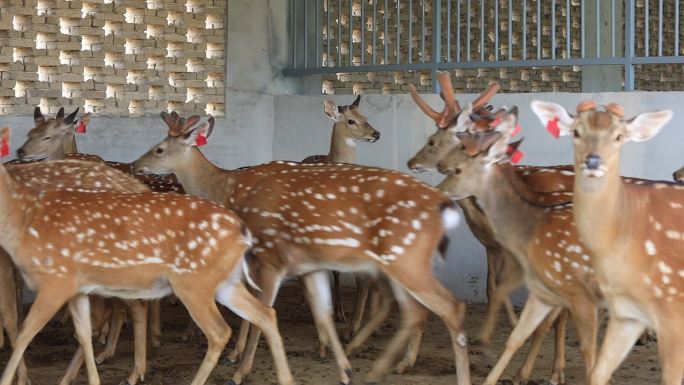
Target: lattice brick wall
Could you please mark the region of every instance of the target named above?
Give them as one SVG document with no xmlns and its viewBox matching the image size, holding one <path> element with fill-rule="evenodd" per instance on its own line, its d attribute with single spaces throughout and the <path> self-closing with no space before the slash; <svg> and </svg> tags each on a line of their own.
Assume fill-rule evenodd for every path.
<svg viewBox="0 0 684 385">
<path fill-rule="evenodd" d="M 0 114 L 18 114 L 31 113 L 36 105 L 54 114 L 60 106 L 83 107 L 88 111 L 117 116 L 137 116 L 156 113 L 165 109 L 183 112 L 207 113 L 220 116 L 224 114 L 224 26 L 227 0 L 0 0 Z"/>
</svg>

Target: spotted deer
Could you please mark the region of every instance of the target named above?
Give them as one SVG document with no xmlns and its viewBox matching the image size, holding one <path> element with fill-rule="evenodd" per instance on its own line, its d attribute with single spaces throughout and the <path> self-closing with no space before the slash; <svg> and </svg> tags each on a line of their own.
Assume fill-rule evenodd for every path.
<svg viewBox="0 0 684 385">
<path fill-rule="evenodd" d="M 530 293 L 519 320 L 507 342 L 502 356 L 487 377 L 484 384 L 495 385 L 515 352 L 545 319 L 567 307 L 576 325 L 588 377 L 595 362 L 598 324 L 598 307 L 603 298 L 596 281 L 590 255 L 580 239 L 573 222 L 571 195 L 554 193 L 540 193 L 535 191 L 518 175 L 510 162 L 509 151 L 509 142 L 517 124 L 517 107 L 510 111 L 500 114 L 500 121 L 495 130 L 472 132 L 461 132 L 457 134 L 462 144 L 438 163 L 438 170 L 449 175 L 438 187 L 456 198 L 474 195 L 489 221 L 495 237 L 508 252 L 515 257 L 522 268 L 526 285 Z M 526 381 L 530 374 L 524 366 L 520 377 Z M 554 383 L 564 382 L 562 378 L 551 378 Z"/>
<path fill-rule="evenodd" d="M 66 117 L 64 107 L 60 109 L 54 118 L 46 118 L 42 113 L 39 106 L 34 109 L 34 127 L 28 132 L 26 140 L 17 151 L 18 159 L 15 163 L 21 163 L 29 161 L 53 160 L 58 159 L 75 159 L 103 163 L 132 175 L 146 185 L 153 191 L 160 192 L 174 192 L 183 193 L 182 188 L 173 175 L 166 176 L 161 178 L 140 175 L 132 173 L 130 169 L 130 164 L 126 163 L 107 161 L 96 155 L 79 153 L 75 138 L 76 127 L 85 127 L 90 123 L 91 114 L 87 113 L 77 119 L 79 107 Z M 159 347 L 161 338 L 159 301 L 153 301 L 150 310 L 150 338 L 152 347 Z M 66 308 L 61 319 L 68 319 L 69 312 Z M 110 344 L 106 351 L 113 351 L 117 347 Z M 172 113 L 173 119 L 180 120 L 178 114 Z M 110 323 L 122 324 L 117 320 L 110 320 Z M 117 315 L 111 309 L 107 309 L 110 314 Z M 119 331 L 112 330 L 117 336 Z"/>
<path fill-rule="evenodd" d="M 438 78 L 445 104 L 444 110 L 440 113 L 432 109 L 429 105 L 418 93 L 415 87 L 409 86 L 412 98 L 423 112 L 435 121 L 437 131 L 430 135 L 426 143 L 408 162 L 408 167 L 415 172 L 422 172 L 436 169 L 437 163 L 461 143 L 456 133 L 486 129 L 498 118 L 486 104 L 498 89 L 498 85 L 493 84 L 463 109 L 455 97 L 449 73 L 440 71 Z M 488 351 L 499 308 L 505 304 L 511 321 L 514 325 L 517 319 L 508 297 L 512 292 L 524 284 L 523 272 L 517 261 L 496 239 L 487 218 L 477 204 L 473 196 L 457 201 L 473 234 L 485 248 L 488 268 L 487 283 L 488 308 L 484 324 L 481 330 L 479 340 L 483 348 Z M 574 179 L 573 166 L 516 166 L 515 170 L 532 189 L 542 192 L 549 192 L 571 190 Z M 556 341 L 564 341 L 564 325 L 568 313 L 562 312 L 556 327 Z M 563 372 L 564 343 L 557 343 L 556 353 L 557 373 Z M 545 334 L 542 327 L 535 335 L 533 346 L 540 347 Z M 536 358 L 536 354 L 530 354 L 525 365 L 531 368 Z M 562 376 L 556 373 L 555 377 Z"/>
<path fill-rule="evenodd" d="M 0 244 L 11 256 L 27 284 L 38 293 L 17 338 L 15 348 L 0 381 L 0 385 L 10 385 L 21 358 L 29 342 L 64 303 L 69 303 L 78 339 L 84 352 L 89 384 L 99 384 L 91 342 L 91 329 L 88 293 L 130 299 L 159 298 L 175 292 L 208 338 L 208 351 L 192 383 L 204 385 L 230 336 L 230 329 L 216 307 L 215 300 L 231 309 L 264 331 L 271 347 L 280 384 L 293 384 L 276 322 L 275 312 L 251 296 L 242 282 L 242 274 L 249 269 L 249 258 L 243 257 L 251 245 L 250 236 L 241 220 L 232 212 L 209 200 L 174 194 L 95 192 L 82 188 L 35 192 L 12 180 L 4 167 L 0 167 L 0 202 L 4 215 L 2 221 L 4 232 L 0 233 Z"/>
<path fill-rule="evenodd" d="M 47 190 L 61 190 L 66 188 L 105 192 L 139 193 L 150 190 L 131 176 L 103 164 L 71 160 L 63 160 L 44 163 L 15 164 L 6 166 L 7 172 L 13 180 L 27 189 L 36 193 Z M 115 350 L 123 321 L 122 306 L 118 300 L 104 298 L 90 295 L 92 325 L 94 331 L 101 330 L 105 322 L 110 322 L 105 349 L 96 358 L 96 362 L 100 363 L 112 356 Z M 4 325 L 12 341 L 17 337 L 17 298 L 12 294 L 15 290 L 13 277 L 14 271 L 10 256 L 0 248 L 0 259 L 3 275 L 9 277 L 0 281 L 3 286 L 0 292 L 0 311 L 3 315 Z M 126 301 L 134 324 L 135 340 L 135 365 L 126 382 L 133 385 L 144 376 L 146 368 L 146 325 L 147 313 L 145 304 L 138 301 Z M 59 383 L 65 385 L 76 378 L 84 359 L 83 350 L 79 348 Z M 19 382 L 24 384 L 25 372 L 22 365 L 19 372 Z"/>
<path fill-rule="evenodd" d="M 328 155 L 313 155 L 304 159 L 302 163 L 343 163 L 352 164 L 356 163 L 356 142 L 375 142 L 380 138 L 380 134 L 368 121 L 367 117 L 359 111 L 361 96 L 360 94 L 349 106 L 337 106 L 330 98 L 324 101 L 324 114 L 334 121 L 332 131 L 330 149 Z M 345 337 L 349 341 L 360 329 L 371 283 L 369 279 L 361 275 L 356 275 L 357 293 L 353 317 Z M 333 305 L 336 318 L 342 322 L 346 322 L 340 287 L 339 272 L 333 270 Z M 325 354 L 325 347 L 321 346 L 321 354 Z"/>
<path fill-rule="evenodd" d="M 684 305 L 684 261 L 680 254 L 684 249 L 682 241 L 683 228 L 680 212 L 684 204 L 684 188 L 677 184 L 642 180 L 627 184 L 619 175 L 620 151 L 624 143 L 645 141 L 656 135 L 671 119 L 673 112 L 669 110 L 641 113 L 630 119 L 625 118 L 621 105 L 610 103 L 600 110 L 594 101 L 581 102 L 574 117 L 558 104 L 534 100 L 531 107 L 543 123 L 555 122 L 559 135 L 573 135 L 575 161 L 574 214 L 578 232 L 591 252 L 599 286 L 604 293 L 611 317 L 600 353 L 588 384 L 607 384 L 613 372 L 625 358 L 635 341 L 646 328 L 653 328 L 657 334 L 663 384 L 681 384 L 684 371 L 684 335 L 681 331 Z"/>
<path fill-rule="evenodd" d="M 261 289 L 261 300 L 268 304 L 273 302 L 281 282 L 286 275 L 302 275 L 315 320 L 336 357 L 342 383 L 349 384 L 351 379 L 351 366 L 340 344 L 331 316 L 331 298 L 329 278 L 325 270 L 364 272 L 371 275 L 382 274 L 391 278 L 392 291 L 399 300 L 402 313 L 402 326 L 366 378 L 376 382 L 386 374 L 397 351 L 403 347 L 420 321 L 414 315 L 425 306 L 442 318 L 449 330 L 454 351 L 459 385 L 470 384 L 466 339 L 462 324 L 465 308 L 432 274 L 432 257 L 446 227 L 454 224 L 456 217 L 449 198 L 440 192 L 400 172 L 353 165 L 276 162 L 231 171 L 215 167 L 195 145 L 198 137 L 208 138 L 213 129 L 213 119 L 196 127 L 178 128 L 170 124 L 167 137 L 136 161 L 133 165 L 141 172 L 161 174 L 173 172 L 177 175 L 186 191 L 223 203 L 240 215 L 255 236 L 255 280 Z M 252 328 L 241 362 L 251 365 L 260 333 Z M 241 351 L 245 342 L 238 339 L 236 350 Z"/>
</svg>

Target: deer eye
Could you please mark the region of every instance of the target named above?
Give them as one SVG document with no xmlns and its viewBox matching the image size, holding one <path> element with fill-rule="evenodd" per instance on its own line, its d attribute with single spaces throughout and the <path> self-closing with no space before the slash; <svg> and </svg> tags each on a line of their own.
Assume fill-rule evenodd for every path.
<svg viewBox="0 0 684 385">
<path fill-rule="evenodd" d="M 351 118 L 350 120 L 349 118 L 348 123 L 349 125 L 353 125 L 357 123 L 353 120 Z"/>
<path fill-rule="evenodd" d="M 428 143 L 429 146 L 434 146 L 435 144 L 434 140 L 429 140 Z"/>
<path fill-rule="evenodd" d="M 578 131 L 576 129 L 574 132 L 574 138 L 580 138 L 580 135 Z"/>
<path fill-rule="evenodd" d="M 158 147 L 155 151 L 156 154 L 162 154 L 164 151 L 164 149 L 160 147 Z"/>
<path fill-rule="evenodd" d="M 48 136 L 49 137 L 45 137 L 41 140 L 49 140 L 52 138 Z"/>
<path fill-rule="evenodd" d="M 622 135 L 620 134 L 618 134 L 615 140 L 618 141 L 620 141 L 622 139 Z"/>
</svg>

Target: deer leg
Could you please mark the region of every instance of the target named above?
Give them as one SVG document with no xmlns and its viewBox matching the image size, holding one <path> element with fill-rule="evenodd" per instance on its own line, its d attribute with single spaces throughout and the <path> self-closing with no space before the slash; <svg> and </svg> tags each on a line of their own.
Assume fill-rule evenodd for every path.
<svg viewBox="0 0 684 385">
<path fill-rule="evenodd" d="M 408 341 L 418 328 L 424 317 L 422 313 L 420 304 L 413 298 L 399 285 L 392 284 L 392 290 L 401 310 L 402 320 L 401 327 L 395 334 L 379 358 L 375 362 L 371 370 L 366 377 L 366 383 L 378 383 L 389 371 L 389 369 L 398 352 L 407 345 Z"/>
<path fill-rule="evenodd" d="M 111 304 L 112 300 L 105 300 L 104 298 L 96 296 L 89 297 L 90 307 L 90 313 L 92 328 L 94 330 L 100 329 L 107 320 L 106 314 L 106 307 Z M 68 385 L 76 379 L 84 362 L 85 358 L 83 347 L 79 344 L 78 348 L 74 354 L 70 363 L 59 382 L 60 385 Z"/>
<path fill-rule="evenodd" d="M 217 290 L 216 300 L 244 319 L 252 323 L 260 330 L 264 333 L 271 351 L 275 365 L 279 384 L 284 385 L 293 385 L 295 382 L 288 365 L 283 343 L 282 338 L 278 329 L 276 314 L 274 309 L 265 305 L 250 294 L 242 282 L 235 283 L 237 284 L 225 283 Z M 238 385 L 248 375 L 251 370 L 251 365 L 247 367 L 248 361 L 244 359 L 238 370 L 233 377 L 233 382 Z"/>
<path fill-rule="evenodd" d="M 485 321 L 479 337 L 480 343 L 487 346 L 491 341 L 491 337 L 495 327 L 497 316 L 500 308 L 502 304 L 505 304 L 512 292 L 522 286 L 523 282 L 519 265 L 515 264 L 518 266 L 508 268 L 508 271 L 500 276 L 501 280 L 498 284 L 495 291 L 489 299 Z"/>
<path fill-rule="evenodd" d="M 457 384 L 462 385 L 471 384 L 468 353 L 467 350 L 467 338 L 464 331 L 463 322 L 465 315 L 465 304 L 456 299 L 451 292 L 447 289 L 432 275 L 428 271 L 424 274 L 418 274 L 423 280 L 417 280 L 411 277 L 401 282 L 407 289 L 409 293 L 424 306 L 436 314 L 445 324 L 449 331 L 455 356 L 455 364 L 457 375 Z"/>
<path fill-rule="evenodd" d="M 681 343 L 682 339 L 679 331 L 681 324 L 668 325 L 661 328 L 662 333 L 658 335 L 659 354 L 662 370 L 662 379 L 661 381 L 663 385 L 681 385 L 684 372 L 684 347 Z"/>
<path fill-rule="evenodd" d="M 18 329 L 20 309 L 23 305 L 21 298 L 18 294 L 22 287 L 21 281 L 16 278 L 16 271 L 10 257 L 4 250 L 0 248 L 0 310 L 2 325 L 7 334 L 11 347 L 16 348 L 16 341 L 18 334 Z M 27 370 L 23 358 L 19 365 L 17 376 L 17 385 L 23 385 L 28 383 Z M 3 330 L 0 330 L 1 335 Z"/>
<path fill-rule="evenodd" d="M 148 320 L 148 302 L 139 300 L 126 301 L 130 311 L 133 323 L 134 335 L 134 367 L 132 372 L 127 379 L 127 385 L 135 385 L 139 379 L 143 381 L 146 371 L 147 332 Z"/>
<path fill-rule="evenodd" d="M 409 340 L 408 346 L 405 355 L 399 363 L 395 366 L 394 371 L 398 374 L 403 374 L 407 370 L 413 367 L 417 359 L 426 321 L 428 314 L 427 309 L 423 306 L 421 306 L 423 319 L 418 325 L 413 336 Z"/>
<path fill-rule="evenodd" d="M 515 378 L 513 382 L 516 384 L 526 384 L 530 378 L 532 371 L 545 337 L 553 324 L 562 310 L 561 308 L 557 308 L 548 314 L 544 320 L 533 333 L 529 351 L 525 361 Z"/>
<path fill-rule="evenodd" d="M 347 323 L 347 321 L 344 309 L 341 292 L 340 276 L 340 272 L 336 271 L 332 271 L 333 279 L 333 300 L 335 312 L 335 318 L 337 322 Z"/>
<path fill-rule="evenodd" d="M 160 311 L 160 307 L 161 299 L 156 299 L 149 302 L 149 321 L 150 343 L 152 348 L 159 348 L 161 343 L 161 330 Z"/>
<path fill-rule="evenodd" d="M 113 300 L 111 305 L 112 307 L 112 311 L 110 319 L 110 326 L 105 348 L 96 358 L 96 363 L 101 364 L 114 355 L 117 347 L 125 316 L 125 313 L 118 300 Z"/>
<path fill-rule="evenodd" d="M 181 341 L 186 342 L 198 334 L 199 331 L 197 325 L 191 319 L 186 327 L 186 328 L 181 337 Z"/>
<path fill-rule="evenodd" d="M 378 286 L 373 290 L 377 290 L 382 293 L 379 295 L 380 303 L 377 311 L 373 312 L 371 317 L 363 327 L 353 338 L 346 347 L 345 351 L 347 354 L 351 354 L 359 348 L 386 319 L 392 307 L 393 297 L 389 287 L 388 287 L 386 283 L 383 284 L 378 281 Z"/>
<path fill-rule="evenodd" d="M 608 384 L 613 373 L 630 351 L 635 342 L 644 331 L 646 327 L 644 323 L 635 319 L 618 318 L 618 316 L 613 314 L 610 318 L 599 356 L 591 373 L 589 385 L 604 385 Z"/>
<path fill-rule="evenodd" d="M 585 363 L 586 373 L 586 378 L 589 378 L 596 360 L 598 331 L 598 316 L 595 303 L 589 301 L 585 298 L 580 298 L 572 304 L 571 313 L 577 329 L 580 347 Z"/>
<path fill-rule="evenodd" d="M 28 345 L 35 336 L 49 321 L 74 293 L 74 291 L 67 287 L 51 287 L 50 290 L 39 290 L 35 300 L 27 316 L 17 337 L 13 351 L 0 380 L 0 385 L 10 385 L 20 363 L 23 355 Z"/>
<path fill-rule="evenodd" d="M 565 384 L 565 365 L 566 361 L 565 356 L 565 350 L 566 346 L 565 342 L 566 338 L 566 326 L 569 315 L 567 309 L 562 311 L 556 320 L 555 327 L 555 340 L 554 363 L 554 368 L 550 380 L 551 384 Z"/>
<path fill-rule="evenodd" d="M 554 307 L 544 303 L 532 294 L 530 294 L 516 326 L 509 337 L 506 343 L 505 349 L 498 361 L 487 377 L 483 384 L 488 385 L 495 385 L 507 366 L 516 351 L 523 345 L 526 340 L 537 328 L 541 323 L 554 308 Z"/>
<path fill-rule="evenodd" d="M 87 372 L 89 385 L 99 385 L 100 381 L 97 371 L 92 344 L 92 330 L 91 321 L 90 302 L 87 295 L 79 294 L 70 300 L 68 305 L 74 325 L 77 337 L 82 348 Z"/>
<path fill-rule="evenodd" d="M 328 339 L 332 351 L 336 359 L 340 372 L 340 376 L 342 384 L 349 384 L 351 380 L 350 376 L 351 370 L 351 366 L 338 337 L 333 320 L 331 315 L 332 311 L 331 294 L 329 289 L 330 285 L 327 272 L 322 271 L 305 274 L 303 280 L 305 284 L 315 322 L 322 328 Z"/>
<path fill-rule="evenodd" d="M 232 363 L 237 362 L 240 357 L 244 360 L 246 356 L 252 356 L 247 359 L 253 360 L 260 335 L 260 331 L 250 332 L 250 322 L 243 320 L 240 326 L 239 334 L 234 348 L 228 355 L 228 361 Z M 260 301 L 270 307 L 272 307 L 276 297 L 283 277 L 283 273 L 264 265 L 258 274 L 257 284 L 261 290 L 258 297 Z M 251 346 L 253 350 L 249 355 L 245 351 Z"/>
<path fill-rule="evenodd" d="M 354 338 L 361 328 L 361 324 L 363 319 L 368 298 L 372 279 L 361 274 L 355 274 L 356 288 L 355 306 L 351 322 L 345 335 L 345 340 L 350 341 Z"/>
<path fill-rule="evenodd" d="M 186 284 L 182 282 L 172 282 L 175 294 L 186 307 L 192 318 L 206 336 L 208 343 L 207 351 L 201 364 L 191 384 L 192 385 L 201 385 L 205 384 L 211 372 L 216 365 L 223 349 L 230 338 L 231 333 L 231 329 L 225 321 L 218 309 L 214 300 L 214 288 L 210 285 L 198 285 L 194 282 Z M 210 290 L 201 290 L 205 288 Z"/>
</svg>

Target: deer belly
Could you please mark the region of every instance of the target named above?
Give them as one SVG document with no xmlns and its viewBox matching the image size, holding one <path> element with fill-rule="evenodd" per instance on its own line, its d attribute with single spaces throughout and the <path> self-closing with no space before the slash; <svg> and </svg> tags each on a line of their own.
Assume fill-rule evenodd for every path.
<svg viewBox="0 0 684 385">
<path fill-rule="evenodd" d="M 365 273 L 371 275 L 377 274 L 377 267 L 372 263 L 353 263 L 347 264 L 339 262 L 328 262 L 322 261 L 320 262 L 306 262 L 298 264 L 295 266 L 291 266 L 290 273 L 295 275 L 299 275 L 322 270 L 333 270 L 341 272 L 356 273 Z"/>
<path fill-rule="evenodd" d="M 651 327 L 655 326 L 653 320 L 649 317 L 647 309 L 645 309 L 632 299 L 625 296 L 617 296 L 608 299 L 611 316 L 615 316 L 621 319 L 635 319 Z"/>
<path fill-rule="evenodd" d="M 114 297 L 124 299 L 155 299 L 164 297 L 169 295 L 172 293 L 172 289 L 167 279 L 158 279 L 152 283 L 149 287 L 122 287 L 98 285 L 89 285 L 81 287 L 79 292 L 83 294 L 94 295 L 99 295 L 105 297 Z"/>
</svg>

